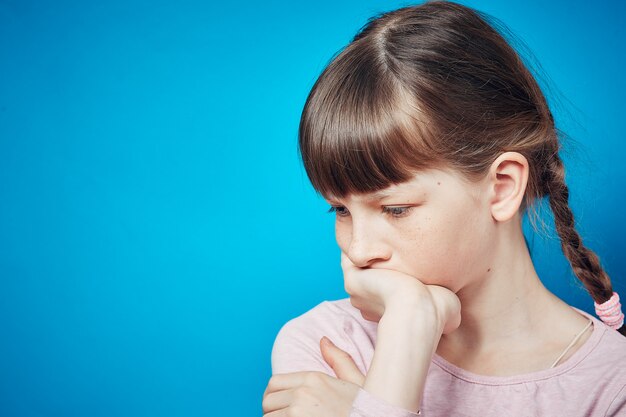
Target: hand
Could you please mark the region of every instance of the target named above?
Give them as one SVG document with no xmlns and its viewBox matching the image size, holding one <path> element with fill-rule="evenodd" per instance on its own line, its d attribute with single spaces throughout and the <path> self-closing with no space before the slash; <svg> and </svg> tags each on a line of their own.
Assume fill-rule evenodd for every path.
<svg viewBox="0 0 626 417">
<path fill-rule="evenodd" d="M 378 268 L 359 268 L 352 263 L 346 254 L 341 252 L 341 265 L 343 270 L 345 290 L 350 296 L 351 304 L 361 311 L 361 315 L 367 320 L 379 322 L 386 310 L 400 307 L 406 311 L 421 311 L 425 317 L 431 317 L 444 335 L 451 332 L 460 326 L 461 316 L 460 312 L 461 306 L 460 301 L 455 293 L 444 287 L 436 285 L 426 285 L 413 276 L 395 270 Z"/>
<path fill-rule="evenodd" d="M 285 416 L 294 417 L 348 417 L 353 402 L 366 377 L 361 373 L 349 354 L 335 346 L 328 338 L 324 337 L 320 343 L 320 349 L 325 360 L 331 367 L 338 378 L 332 377 L 321 372 L 299 372 L 273 375 L 270 380 L 263 397 L 263 407 L 264 417 L 281 417 Z"/>
</svg>

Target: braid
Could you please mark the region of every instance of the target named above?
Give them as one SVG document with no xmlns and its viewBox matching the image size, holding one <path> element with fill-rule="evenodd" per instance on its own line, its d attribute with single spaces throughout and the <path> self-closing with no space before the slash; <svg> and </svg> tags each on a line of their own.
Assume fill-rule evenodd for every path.
<svg viewBox="0 0 626 417">
<path fill-rule="evenodd" d="M 554 214 L 556 230 L 561 240 L 562 249 L 571 266 L 576 277 L 581 281 L 596 303 L 601 304 L 605 302 L 612 296 L 613 290 L 610 278 L 601 266 L 598 256 L 592 251 L 583 245 L 582 240 L 575 227 L 574 217 L 568 203 L 569 191 L 565 181 L 565 170 L 562 162 L 556 151 L 549 162 L 544 176 L 546 186 L 545 190 L 549 196 L 550 206 Z M 622 326 L 618 331 L 626 337 L 626 326 Z"/>
</svg>

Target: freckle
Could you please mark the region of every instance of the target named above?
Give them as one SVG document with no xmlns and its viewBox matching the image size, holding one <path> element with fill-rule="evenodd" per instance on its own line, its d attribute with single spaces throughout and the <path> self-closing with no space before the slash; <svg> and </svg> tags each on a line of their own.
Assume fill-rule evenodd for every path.
<svg viewBox="0 0 626 417">
<path fill-rule="evenodd" d="M 491 270 L 491 268 L 488 268 L 487 272 L 490 272 Z"/>
<path fill-rule="evenodd" d="M 441 185 L 441 182 L 437 182 L 438 185 Z"/>
</svg>

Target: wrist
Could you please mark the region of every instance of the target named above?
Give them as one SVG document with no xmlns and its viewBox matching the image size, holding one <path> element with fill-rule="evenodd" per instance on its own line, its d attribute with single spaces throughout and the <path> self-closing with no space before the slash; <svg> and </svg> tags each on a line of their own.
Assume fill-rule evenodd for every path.
<svg viewBox="0 0 626 417">
<path fill-rule="evenodd" d="M 379 322 L 379 326 L 390 327 L 399 327 L 406 331 L 410 329 L 424 336 L 430 335 L 434 336 L 441 335 L 444 325 L 431 297 L 423 294 L 411 294 L 411 292 L 405 292 L 394 299 L 385 306 L 385 311 Z"/>
<path fill-rule="evenodd" d="M 443 333 L 443 326 L 435 316 L 433 312 L 426 309 L 394 308 L 385 311 L 378 324 L 377 330 L 378 340 L 393 340 L 397 347 L 402 346 L 407 349 L 412 350 L 414 349 L 421 350 L 424 354 L 432 356 L 440 340 Z"/>
<path fill-rule="evenodd" d="M 431 308 L 425 308 L 420 304 L 406 304 L 397 302 L 389 306 L 379 321 L 375 351 L 372 362 L 364 383 L 363 388 L 385 400 L 389 403 L 410 410 L 418 410 L 421 403 L 426 378 L 432 357 L 435 352 L 441 336 L 442 330 Z"/>
</svg>

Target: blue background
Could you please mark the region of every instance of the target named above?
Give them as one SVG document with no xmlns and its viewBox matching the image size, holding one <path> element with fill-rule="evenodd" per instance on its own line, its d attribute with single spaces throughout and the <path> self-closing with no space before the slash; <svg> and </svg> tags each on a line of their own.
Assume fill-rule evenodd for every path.
<svg viewBox="0 0 626 417">
<path fill-rule="evenodd" d="M 274 337 L 283 323 L 326 299 L 345 298 L 333 228 L 333 218 L 311 188 L 296 153 L 297 126 L 306 95 L 326 63 L 373 14 L 408 4 L 394 1 L 241 2 L 165 1 L 47 2 L 1 0 L 0 11 L 0 416 L 261 416 L 261 397 L 270 373 L 270 353 Z M 550 95 L 559 125 L 576 140 L 565 153 L 573 206 L 586 243 L 598 252 L 617 289 L 626 293 L 622 209 L 625 205 L 623 157 L 626 152 L 623 130 L 625 7 L 622 1 L 524 1 L 513 2 L 479 1 L 465 2 L 499 18 L 524 40 L 541 63 L 555 93 Z M 575 281 L 554 237 L 530 237 L 538 272 L 548 287 L 569 303 L 593 313 L 592 300 Z"/>
</svg>

